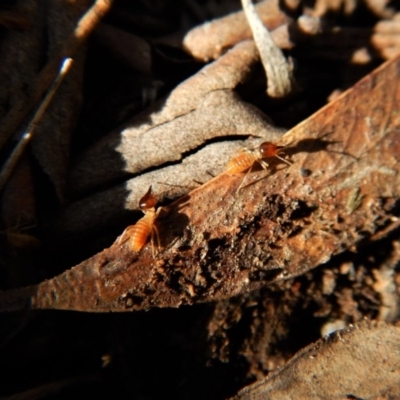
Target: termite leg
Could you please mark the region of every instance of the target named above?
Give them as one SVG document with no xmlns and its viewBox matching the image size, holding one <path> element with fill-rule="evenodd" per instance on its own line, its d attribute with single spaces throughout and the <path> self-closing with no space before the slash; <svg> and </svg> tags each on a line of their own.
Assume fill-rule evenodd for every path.
<svg viewBox="0 0 400 400">
<path fill-rule="evenodd" d="M 160 241 L 159 232 L 157 227 L 155 226 L 157 225 L 153 225 L 151 233 L 151 237 L 152 251 L 153 259 L 155 255 L 154 246 L 154 236 L 156 236 L 157 240 L 157 249 L 160 249 L 161 246 Z"/>
<path fill-rule="evenodd" d="M 236 191 L 236 195 L 238 193 L 243 186 L 249 173 L 252 171 L 254 164 L 247 170 L 247 171 L 238 188 Z"/>
<path fill-rule="evenodd" d="M 261 167 L 265 170 L 267 170 L 269 166 L 269 165 L 266 161 L 262 160 L 259 160 L 257 161 Z"/>
<path fill-rule="evenodd" d="M 268 163 L 267 163 L 263 160 L 256 160 L 253 165 L 249 168 L 239 187 L 236 192 L 237 194 L 244 185 L 245 181 L 246 181 L 247 177 L 252 170 L 256 162 L 265 170 L 269 169 L 268 168 Z"/>
<path fill-rule="evenodd" d="M 128 231 L 134 226 L 128 226 L 122 233 L 118 238 L 117 240 L 117 244 L 121 244 L 128 240 L 128 236 L 126 235 L 127 231 Z M 127 236 L 124 241 L 121 240 L 125 237 L 123 236 Z"/>
<path fill-rule="evenodd" d="M 156 237 L 157 241 L 157 249 L 160 249 L 161 247 L 161 243 L 158 229 L 156 225 L 155 221 L 154 221 L 151 232 L 151 236 L 152 252 L 153 257 L 155 256 L 154 245 L 154 236 Z M 164 207 L 159 207 L 156 212 L 156 217 L 162 212 L 167 212 L 168 210 Z"/>
<path fill-rule="evenodd" d="M 277 154 L 276 153 L 275 157 L 289 165 L 293 165 L 292 163 L 282 157 Z"/>
</svg>

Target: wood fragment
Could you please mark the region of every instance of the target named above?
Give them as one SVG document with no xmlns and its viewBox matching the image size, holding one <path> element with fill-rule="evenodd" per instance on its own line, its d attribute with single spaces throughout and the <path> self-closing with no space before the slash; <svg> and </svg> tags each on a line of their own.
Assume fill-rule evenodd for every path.
<svg viewBox="0 0 400 400">
<path fill-rule="evenodd" d="M 394 59 L 380 67 L 339 98 L 293 129 L 282 138 L 283 145 L 291 143 L 285 150 L 295 165 L 289 167 L 272 169 L 267 180 L 256 174 L 257 179 L 237 196 L 236 191 L 243 177 L 222 174 L 169 206 L 166 216 L 157 220 L 163 250 L 153 258 L 149 244 L 138 255 L 117 242 L 112 246 L 59 276 L 33 287 L 0 293 L 0 308 L 5 311 L 26 308 L 53 308 L 103 312 L 147 309 L 153 307 L 171 307 L 226 298 L 260 288 L 270 283 L 300 275 L 328 260 L 334 255 L 358 243 L 368 232 L 371 236 L 391 219 L 390 208 L 382 216 L 381 203 L 385 198 L 400 198 L 400 179 L 398 155 L 400 120 L 400 86 L 392 84 L 399 81 L 399 59 Z M 349 214 L 347 204 L 355 186 L 364 196 L 361 206 Z M 309 170 L 309 174 L 301 174 L 301 170 Z M 325 139 L 329 132 L 329 142 Z"/>
</svg>

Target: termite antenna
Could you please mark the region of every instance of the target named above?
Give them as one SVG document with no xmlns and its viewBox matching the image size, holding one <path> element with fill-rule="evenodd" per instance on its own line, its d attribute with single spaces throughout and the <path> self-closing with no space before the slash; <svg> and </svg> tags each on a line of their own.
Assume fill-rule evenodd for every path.
<svg viewBox="0 0 400 400">
<path fill-rule="evenodd" d="M 294 163 L 290 162 L 277 154 L 276 153 L 275 157 L 284 162 L 290 166 L 293 165 L 293 164 Z"/>
</svg>

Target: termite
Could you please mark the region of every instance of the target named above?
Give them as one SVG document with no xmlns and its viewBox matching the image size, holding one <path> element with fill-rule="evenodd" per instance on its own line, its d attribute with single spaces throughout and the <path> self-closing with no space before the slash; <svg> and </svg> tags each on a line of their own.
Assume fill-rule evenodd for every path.
<svg viewBox="0 0 400 400">
<path fill-rule="evenodd" d="M 242 187 L 248 174 L 252 169 L 255 163 L 258 163 L 263 169 L 267 169 L 268 163 L 264 160 L 270 158 L 275 157 L 289 165 L 293 165 L 291 163 L 279 155 L 285 148 L 287 146 L 279 146 L 271 142 L 264 142 L 260 144 L 257 150 L 251 151 L 246 149 L 242 151 L 236 156 L 231 159 L 228 164 L 225 170 L 225 173 L 230 174 L 236 174 L 241 173 L 247 171 L 247 172 L 240 185 L 237 191 Z"/>
<path fill-rule="evenodd" d="M 152 192 L 152 187 L 150 186 L 147 192 L 139 201 L 139 207 L 145 215 L 134 225 L 127 227 L 121 236 L 119 242 L 125 234 L 129 235 L 129 245 L 132 250 L 136 252 L 140 251 L 146 243 L 151 233 L 152 252 L 154 256 L 154 232 L 157 238 L 157 247 L 161 246 L 160 245 L 158 229 L 155 224 L 155 221 L 159 213 L 162 209 L 162 206 L 156 210 L 157 198 Z"/>
</svg>

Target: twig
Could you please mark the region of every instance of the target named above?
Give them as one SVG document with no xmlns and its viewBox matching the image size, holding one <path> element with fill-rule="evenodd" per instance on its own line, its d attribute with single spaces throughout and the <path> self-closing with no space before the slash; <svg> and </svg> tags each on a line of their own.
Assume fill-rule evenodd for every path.
<svg viewBox="0 0 400 400">
<path fill-rule="evenodd" d="M 285 97 L 286 96 L 293 91 L 293 86 L 294 82 L 292 76 L 292 66 L 287 61 L 282 52 L 274 42 L 268 30 L 263 24 L 257 13 L 251 0 L 242 0 L 242 5 L 248 21 L 253 33 L 254 40 L 258 49 L 262 63 L 266 72 L 268 85 L 267 90 L 268 95 L 275 98 Z"/>
<path fill-rule="evenodd" d="M 400 219 L 396 217 L 392 217 L 394 218 L 390 224 L 388 226 L 381 230 L 376 233 L 370 237 L 370 242 L 372 242 L 380 240 L 385 238 L 395 230 L 399 228 L 400 226 Z"/>
<path fill-rule="evenodd" d="M 47 94 L 41 103 L 38 109 L 35 113 L 25 132 L 8 159 L 1 169 L 0 176 L 0 190 L 2 189 L 10 176 L 14 168 L 32 137 L 34 130 L 54 96 L 59 86 L 69 70 L 73 61 L 70 57 L 63 61 L 58 75 L 49 89 Z"/>
<path fill-rule="evenodd" d="M 20 101 L 3 119 L 0 128 L 0 149 L 11 136 L 21 121 L 23 121 L 34 105 L 38 103 L 40 99 L 50 85 L 57 73 L 58 67 L 60 63 L 64 58 L 73 56 L 82 43 L 89 35 L 102 18 L 109 10 L 113 2 L 112 0 L 97 0 L 94 4 L 83 16 L 78 23 L 75 30 L 71 34 L 59 51 L 57 55 L 47 63 L 30 87 L 27 96 Z"/>
</svg>

